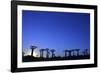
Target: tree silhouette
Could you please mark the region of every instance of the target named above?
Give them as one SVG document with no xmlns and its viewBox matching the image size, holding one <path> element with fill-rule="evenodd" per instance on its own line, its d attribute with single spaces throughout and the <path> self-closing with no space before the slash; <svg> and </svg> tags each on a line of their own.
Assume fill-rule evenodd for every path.
<svg viewBox="0 0 100 73">
<path fill-rule="evenodd" d="M 83 51 L 82 54 L 85 55 L 85 51 Z"/>
<path fill-rule="evenodd" d="M 72 51 L 72 55 L 75 56 L 75 49 L 70 50 Z"/>
<path fill-rule="evenodd" d="M 44 49 L 40 49 L 40 57 L 43 57 Z"/>
<path fill-rule="evenodd" d="M 75 49 L 76 53 L 77 51 L 77 56 L 79 56 L 79 53 L 80 49 Z"/>
<path fill-rule="evenodd" d="M 54 54 L 55 50 L 56 49 L 52 49 L 50 50 L 52 54 L 52 58 L 55 57 L 55 52 Z"/>
<path fill-rule="evenodd" d="M 72 50 L 68 50 L 69 56 L 69 57 L 73 56 L 71 55 L 72 51 Z"/>
<path fill-rule="evenodd" d="M 65 56 L 66 58 L 67 56 L 68 50 L 64 50 Z"/>
<path fill-rule="evenodd" d="M 46 54 L 46 58 L 50 58 L 49 57 L 50 52 L 49 54 L 49 48 L 47 48 L 45 49 L 47 53 Z"/>
<path fill-rule="evenodd" d="M 84 56 L 85 55 L 88 55 L 88 51 L 90 50 L 86 49 L 83 51 Z"/>
<path fill-rule="evenodd" d="M 85 48 L 86 55 L 88 55 L 88 51 L 90 50 L 86 49 Z"/>
<path fill-rule="evenodd" d="M 33 54 L 34 50 L 38 47 L 36 46 L 32 46 L 30 47 L 32 51 L 31 52 L 31 56 L 33 56 Z"/>
</svg>

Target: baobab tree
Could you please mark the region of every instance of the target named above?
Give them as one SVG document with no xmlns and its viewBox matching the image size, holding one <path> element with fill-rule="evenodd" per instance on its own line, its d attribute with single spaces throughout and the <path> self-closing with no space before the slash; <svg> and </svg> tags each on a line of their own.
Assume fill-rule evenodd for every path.
<svg viewBox="0 0 100 73">
<path fill-rule="evenodd" d="M 86 56 L 87 55 L 88 55 L 89 50 L 87 49 L 85 49 Z"/>
<path fill-rule="evenodd" d="M 50 50 L 52 54 L 52 58 L 55 57 L 55 52 L 54 54 L 55 50 L 56 49 L 52 49 Z"/>
<path fill-rule="evenodd" d="M 69 56 L 69 57 L 73 56 L 71 55 L 72 51 L 72 50 L 68 50 Z"/>
<path fill-rule="evenodd" d="M 77 56 L 79 56 L 79 53 L 80 49 L 75 49 L 76 53 L 77 51 Z"/>
<path fill-rule="evenodd" d="M 67 56 L 68 50 L 64 50 L 65 56 L 66 58 Z"/>
<path fill-rule="evenodd" d="M 49 53 L 49 48 L 47 48 L 45 49 L 47 53 L 46 54 L 46 58 L 49 58 L 50 51 Z"/>
<path fill-rule="evenodd" d="M 77 50 L 73 49 L 72 50 L 72 55 L 75 56 L 75 51 Z"/>
<path fill-rule="evenodd" d="M 44 49 L 40 49 L 40 57 L 43 57 Z"/>
<path fill-rule="evenodd" d="M 38 47 L 36 46 L 32 46 L 30 47 L 32 51 L 31 52 L 31 56 L 33 56 L 33 54 L 34 50 Z"/>
<path fill-rule="evenodd" d="M 85 51 L 83 51 L 82 54 L 85 55 Z"/>
<path fill-rule="evenodd" d="M 84 55 L 88 55 L 89 50 L 87 49 L 86 48 L 83 52 Z"/>
<path fill-rule="evenodd" d="M 71 57 L 72 55 L 73 50 L 64 50 L 65 54 L 65 57 Z"/>
</svg>

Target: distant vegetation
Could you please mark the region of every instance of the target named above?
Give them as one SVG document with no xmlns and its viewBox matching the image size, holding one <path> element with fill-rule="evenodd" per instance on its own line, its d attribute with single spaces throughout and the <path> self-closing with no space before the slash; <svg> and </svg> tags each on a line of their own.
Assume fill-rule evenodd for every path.
<svg viewBox="0 0 100 73">
<path fill-rule="evenodd" d="M 46 49 L 41 49 L 39 50 L 40 54 L 40 56 L 38 57 L 33 56 L 34 50 L 38 47 L 36 46 L 32 46 L 30 47 L 31 51 L 31 55 L 26 55 L 28 56 L 23 55 L 26 53 L 22 52 L 22 58 L 23 62 L 30 62 L 34 61 L 32 62 L 37 61 L 48 61 L 61 60 L 75 60 L 86 59 L 90 59 L 90 56 L 89 49 L 84 49 L 84 51 L 83 51 L 81 55 L 80 53 L 80 49 L 76 49 L 68 50 L 67 49 L 62 52 L 64 52 L 64 56 L 63 57 L 61 56 L 56 56 L 55 52 L 57 51 L 54 49 L 44 48 Z M 45 58 L 44 56 L 44 52 L 46 52 Z M 51 56 L 50 57 L 50 55 L 51 55 Z"/>
</svg>

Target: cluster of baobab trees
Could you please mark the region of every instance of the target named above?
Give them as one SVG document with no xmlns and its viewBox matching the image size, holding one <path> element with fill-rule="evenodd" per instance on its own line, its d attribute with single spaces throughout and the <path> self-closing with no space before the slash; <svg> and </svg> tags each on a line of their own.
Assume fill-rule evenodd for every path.
<svg viewBox="0 0 100 73">
<path fill-rule="evenodd" d="M 48 48 L 44 49 L 40 49 L 39 52 L 40 50 L 40 57 L 44 57 L 44 52 L 46 52 L 46 58 L 50 58 L 49 57 L 51 51 L 52 58 L 55 57 L 55 49 L 51 49 L 51 50 Z M 33 56 L 34 50 L 38 47 L 36 46 L 32 46 L 29 48 L 33 51 L 31 51 L 31 56 Z"/>
<path fill-rule="evenodd" d="M 66 57 L 67 57 L 70 56 L 68 57 L 73 56 L 79 56 L 80 54 L 80 49 L 73 49 L 71 50 L 64 50 L 65 56 Z M 84 56 L 85 55 L 88 55 L 89 54 L 89 50 L 87 49 L 86 49 L 82 52 Z"/>
<path fill-rule="evenodd" d="M 44 51 L 46 54 L 46 58 L 49 58 L 50 55 L 50 53 L 52 58 L 56 57 L 55 52 L 57 50 L 53 49 L 45 48 L 46 49 L 41 49 L 39 50 L 40 54 L 40 57 L 43 58 L 44 58 Z M 80 49 L 77 49 L 67 50 L 68 49 L 64 50 L 64 57 L 79 56 L 80 54 Z M 36 46 L 32 46 L 29 48 L 33 51 L 31 51 L 31 56 L 33 56 L 34 50 L 38 47 Z M 84 54 L 82 55 L 88 55 L 89 53 L 89 49 L 85 49 L 82 53 Z"/>
</svg>

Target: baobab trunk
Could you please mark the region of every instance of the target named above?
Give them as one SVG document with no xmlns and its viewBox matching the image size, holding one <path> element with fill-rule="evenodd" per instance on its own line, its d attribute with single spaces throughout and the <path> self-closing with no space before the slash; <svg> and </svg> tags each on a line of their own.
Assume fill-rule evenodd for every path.
<svg viewBox="0 0 100 73">
<path fill-rule="evenodd" d="M 44 49 L 47 51 L 46 58 L 49 58 L 49 49 L 48 48 Z"/>
<path fill-rule="evenodd" d="M 33 56 L 33 53 L 34 49 L 32 49 L 31 56 Z"/>
<path fill-rule="evenodd" d="M 35 46 L 31 46 L 32 52 L 31 51 L 31 56 L 33 56 L 34 49 L 38 48 Z"/>
</svg>

